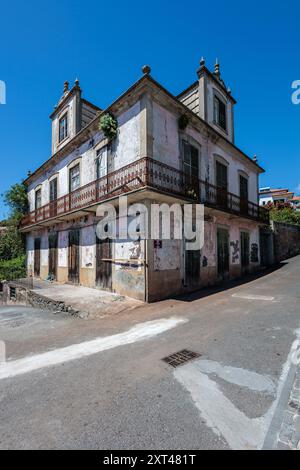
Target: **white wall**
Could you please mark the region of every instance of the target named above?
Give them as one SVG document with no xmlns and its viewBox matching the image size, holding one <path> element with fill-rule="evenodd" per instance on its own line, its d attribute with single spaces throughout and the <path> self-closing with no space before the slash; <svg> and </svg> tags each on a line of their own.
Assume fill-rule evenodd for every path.
<svg viewBox="0 0 300 470">
<path fill-rule="evenodd" d="M 81 186 L 88 184 L 96 179 L 96 167 L 95 163 L 96 155 L 96 148 L 99 143 L 104 137 L 101 132 L 97 132 L 87 141 L 64 158 L 32 183 L 30 185 L 28 189 L 28 197 L 31 212 L 35 209 L 35 189 L 42 184 L 42 205 L 49 203 L 49 180 L 54 174 L 58 173 L 58 197 L 68 194 L 69 188 L 68 165 L 73 161 L 81 157 Z M 113 171 L 122 167 L 140 158 L 140 102 L 138 102 L 128 110 L 117 117 L 119 125 L 117 138 L 113 141 L 112 150 L 108 152 L 108 172 Z"/>
</svg>

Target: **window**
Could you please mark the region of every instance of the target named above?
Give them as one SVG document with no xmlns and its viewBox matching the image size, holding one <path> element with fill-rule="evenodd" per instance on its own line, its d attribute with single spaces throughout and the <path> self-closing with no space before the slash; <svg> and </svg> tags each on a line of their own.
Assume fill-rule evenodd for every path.
<svg viewBox="0 0 300 470">
<path fill-rule="evenodd" d="M 66 113 L 59 121 L 59 142 L 63 141 L 68 135 L 68 116 Z"/>
<path fill-rule="evenodd" d="M 57 198 L 57 178 L 56 178 L 50 181 L 50 202 L 55 201 Z"/>
<path fill-rule="evenodd" d="M 36 190 L 35 195 L 35 208 L 36 210 L 40 208 L 42 204 L 41 193 L 41 189 L 37 189 L 39 190 Z"/>
<path fill-rule="evenodd" d="M 107 172 L 107 152 L 102 149 L 97 151 L 96 168 L 96 178 L 98 179 L 104 176 L 106 176 Z"/>
<path fill-rule="evenodd" d="M 226 117 L 226 104 L 220 99 L 216 96 L 214 98 L 214 122 L 224 129 L 225 131 L 227 126 Z"/>
<path fill-rule="evenodd" d="M 199 154 L 198 149 L 187 142 L 183 140 L 183 172 L 188 175 L 194 176 L 194 177 L 198 178 L 199 160 Z"/>
<path fill-rule="evenodd" d="M 80 165 L 79 163 L 73 167 L 69 170 L 69 188 L 70 192 L 74 191 L 75 189 L 79 188 L 80 184 Z"/>
</svg>

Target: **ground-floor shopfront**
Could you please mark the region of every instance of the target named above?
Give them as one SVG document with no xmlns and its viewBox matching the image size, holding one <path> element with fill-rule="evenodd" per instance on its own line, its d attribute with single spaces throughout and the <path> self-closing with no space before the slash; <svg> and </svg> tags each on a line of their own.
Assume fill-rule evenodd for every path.
<svg viewBox="0 0 300 470">
<path fill-rule="evenodd" d="M 260 226 L 256 221 L 205 207 L 203 247 L 199 250 L 188 250 L 184 239 L 156 239 L 140 237 L 136 240 L 115 238 L 99 239 L 96 234 L 96 217 L 91 215 L 49 227 L 39 228 L 27 234 L 27 262 L 28 274 L 45 279 L 66 283 L 78 284 L 89 287 L 96 287 L 145 301 L 154 301 L 226 280 L 236 278 L 258 269 L 260 265 Z"/>
</svg>

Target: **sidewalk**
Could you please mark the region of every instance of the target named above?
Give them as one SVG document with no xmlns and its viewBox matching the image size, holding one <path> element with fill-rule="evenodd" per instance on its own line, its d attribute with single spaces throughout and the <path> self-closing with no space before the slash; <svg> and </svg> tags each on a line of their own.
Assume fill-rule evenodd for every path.
<svg viewBox="0 0 300 470">
<path fill-rule="evenodd" d="M 274 449 L 281 450 L 300 450 L 300 367 L 298 367 L 294 382 L 290 394 L 287 406 L 285 411 L 283 420 L 279 434 L 277 445 Z"/>
<path fill-rule="evenodd" d="M 40 281 L 35 286 L 33 292 L 37 295 L 56 302 L 61 302 L 68 306 L 69 311 L 82 318 L 102 318 L 111 315 L 115 315 L 120 313 L 125 310 L 129 310 L 143 305 L 143 303 L 134 299 L 98 289 L 66 284 L 51 283 L 46 281 Z"/>
</svg>

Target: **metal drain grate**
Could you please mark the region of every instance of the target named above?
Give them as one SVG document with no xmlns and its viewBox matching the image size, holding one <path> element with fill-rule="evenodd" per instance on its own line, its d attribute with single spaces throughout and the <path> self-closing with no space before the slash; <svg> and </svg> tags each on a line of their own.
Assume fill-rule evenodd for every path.
<svg viewBox="0 0 300 470">
<path fill-rule="evenodd" d="M 162 360 L 171 366 L 175 368 L 186 363 L 187 362 L 192 360 L 201 356 L 199 353 L 191 351 L 190 351 L 186 349 L 183 350 L 178 352 L 164 358 Z"/>
</svg>

